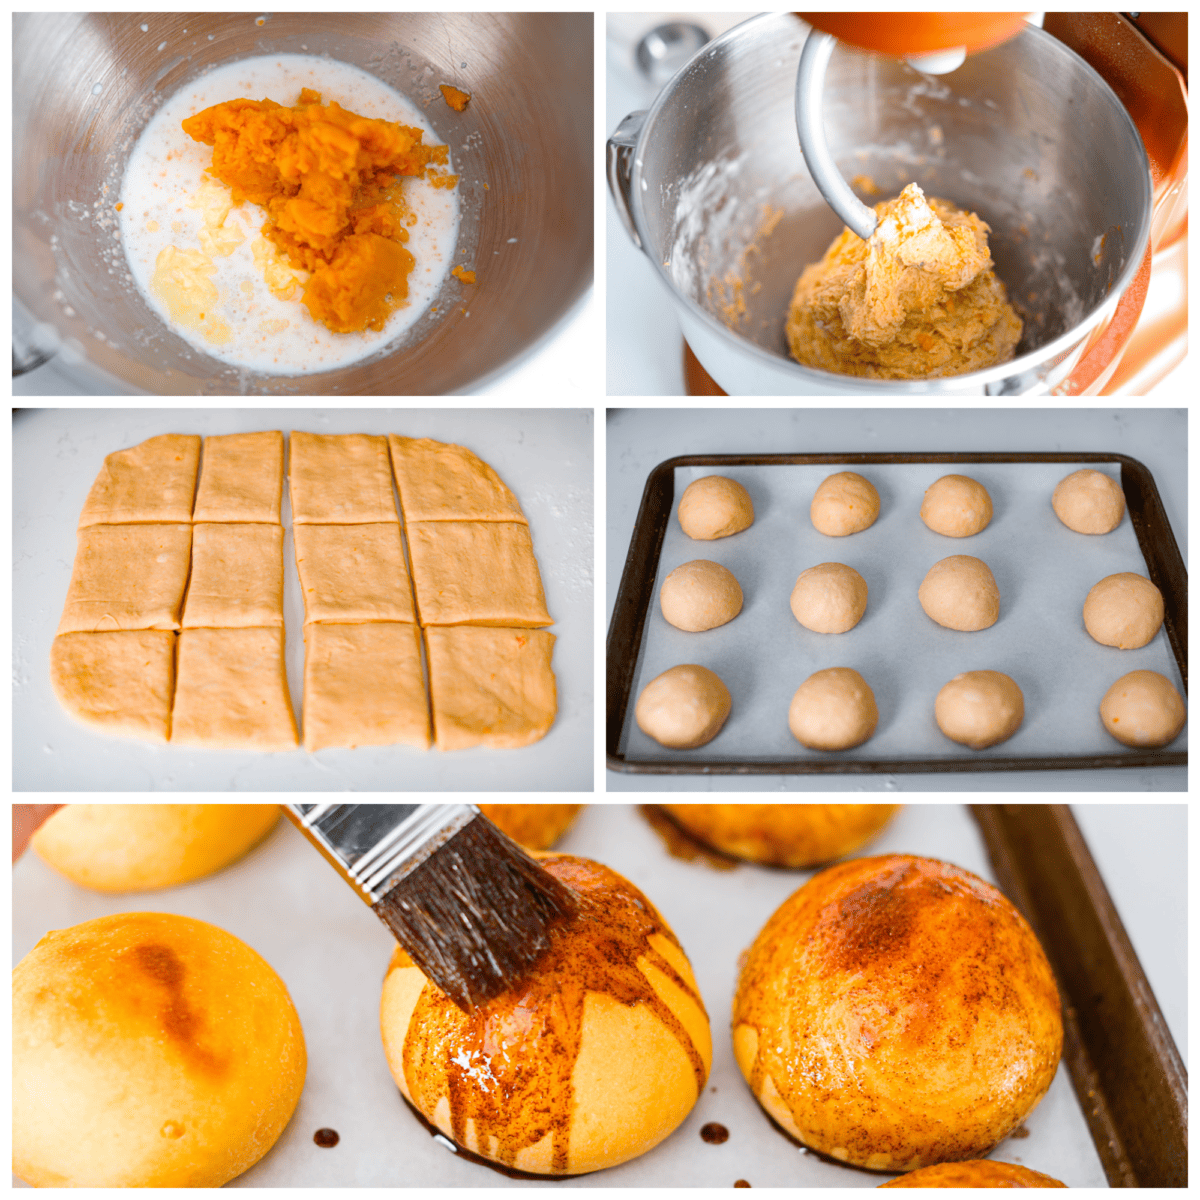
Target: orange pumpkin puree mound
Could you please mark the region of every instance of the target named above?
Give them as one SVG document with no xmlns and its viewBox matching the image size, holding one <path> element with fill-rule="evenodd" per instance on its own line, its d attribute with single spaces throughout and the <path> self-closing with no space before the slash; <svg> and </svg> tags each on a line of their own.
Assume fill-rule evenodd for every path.
<svg viewBox="0 0 1200 1200">
<path fill-rule="evenodd" d="M 239 99 L 215 105 L 182 122 L 183 129 L 192 139 L 213 146 L 211 173 L 231 189 L 235 203 L 248 200 L 265 208 L 269 216 L 261 231 L 293 267 L 310 273 L 302 299 L 313 317 L 335 332 L 381 331 L 390 313 L 406 298 L 413 257 L 401 244 L 409 238 L 396 177 L 423 177 L 430 166 L 448 162 L 448 147 L 423 145 L 421 129 L 354 114 L 334 102 L 322 106 L 320 93 L 305 88 L 292 109 L 270 100 Z"/>
<path fill-rule="evenodd" d="M 443 84 L 439 88 L 447 105 L 453 110 L 461 113 L 465 110 L 471 98 L 470 94 L 451 85 Z"/>
</svg>

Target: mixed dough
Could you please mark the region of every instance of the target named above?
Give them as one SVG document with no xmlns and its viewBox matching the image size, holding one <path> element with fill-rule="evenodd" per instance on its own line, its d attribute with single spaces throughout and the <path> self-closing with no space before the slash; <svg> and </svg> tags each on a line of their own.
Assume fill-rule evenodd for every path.
<svg viewBox="0 0 1200 1200">
<path fill-rule="evenodd" d="M 557 707 L 548 612 L 526 520 L 517 501 L 492 469 L 465 448 L 423 439 L 361 435 L 322 435 L 293 432 L 289 468 L 297 564 L 305 607 L 304 742 L 306 749 L 400 743 L 445 749 L 523 746 L 543 737 L 553 722 Z M 85 506 L 72 581 L 51 655 L 51 679 L 60 701 L 71 714 L 105 732 L 211 748 L 284 750 L 299 742 L 284 667 L 282 524 L 283 434 L 276 431 L 207 438 L 198 490 L 200 438 L 169 434 L 109 456 Z M 403 531 L 393 494 L 393 466 L 406 522 Z M 180 499 L 195 493 L 197 521 Z"/>
<path fill-rule="evenodd" d="M 681 664 L 667 670 L 647 684 L 637 700 L 634 717 L 640 729 L 663 746 L 675 749 L 690 749 L 706 744 L 716 736 L 728 718 L 732 705 L 729 689 L 713 671 L 695 664 Z"/>
<path fill-rule="evenodd" d="M 876 378 L 915 380 L 965 374 L 1011 360 L 1021 336 L 1022 324 L 994 272 L 987 239 L 989 226 L 977 216 L 941 199 L 927 198 L 915 182 L 894 199 L 875 205 L 879 223 L 867 242 L 845 228 L 820 261 L 806 268 L 795 287 L 785 331 L 792 355 L 803 365 L 838 373 Z"/>
<path fill-rule="evenodd" d="M 1023 693 L 1013 679 L 1007 675 L 993 670 L 978 670 L 959 674 L 942 687 L 935 700 L 935 718 L 940 729 L 950 739 L 977 750 L 993 746 L 1011 737 L 1021 725 L 1024 715 Z"/>
<path fill-rule="evenodd" d="M 861 619 L 867 606 L 868 587 L 861 574 L 847 565 L 838 563 L 824 563 L 807 569 L 798 577 L 790 599 L 791 610 L 797 621 L 806 628 L 818 633 L 843 633 L 853 628 Z"/>
<path fill-rule="evenodd" d="M 819 532 L 828 536 L 847 536 L 869 528 L 879 516 L 880 500 L 877 490 L 868 480 L 855 472 L 843 471 L 830 476 L 818 486 L 810 506 L 810 517 L 813 525 Z"/>
<path fill-rule="evenodd" d="M 809 748 L 823 750 L 844 750 L 860 745 L 872 736 L 878 721 L 878 711 L 872 690 L 855 669 L 839 667 L 819 671 L 810 676 L 794 694 L 788 713 L 789 728 L 796 739 Z"/>
<path fill-rule="evenodd" d="M 1100 704 L 1101 720 L 1108 733 L 1123 744 L 1138 748 L 1167 746 L 1180 733 L 1186 722 L 1186 710 L 1183 699 L 1168 679 L 1160 673 L 1147 670 L 1138 670 L 1129 673 L 1117 680 L 1106 693 Z"/>
</svg>

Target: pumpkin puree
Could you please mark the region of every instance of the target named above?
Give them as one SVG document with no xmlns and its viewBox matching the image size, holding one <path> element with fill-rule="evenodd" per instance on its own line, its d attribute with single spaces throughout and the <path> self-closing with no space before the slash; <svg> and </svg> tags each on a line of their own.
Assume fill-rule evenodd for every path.
<svg viewBox="0 0 1200 1200">
<path fill-rule="evenodd" d="M 382 329 L 390 313 L 405 300 L 414 259 L 403 243 L 409 238 L 405 223 L 416 219 L 405 210 L 397 177 L 427 177 L 443 186 L 453 186 L 457 178 L 435 169 L 448 161 L 448 147 L 422 145 L 422 130 L 397 123 L 359 116 L 332 102 L 325 107 L 318 92 L 305 88 L 292 109 L 270 100 L 238 99 L 213 106 L 181 122 L 183 129 L 192 139 L 213 146 L 211 173 L 231 188 L 235 204 L 248 200 L 266 209 L 269 218 L 260 230 L 292 268 L 310 273 L 301 299 L 315 320 L 340 333 Z"/>
</svg>

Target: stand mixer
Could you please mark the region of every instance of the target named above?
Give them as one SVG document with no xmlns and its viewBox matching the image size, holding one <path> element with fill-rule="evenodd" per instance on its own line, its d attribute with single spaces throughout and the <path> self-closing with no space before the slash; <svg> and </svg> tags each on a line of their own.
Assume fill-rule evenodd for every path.
<svg viewBox="0 0 1200 1200">
<path fill-rule="evenodd" d="M 693 394 L 1096 394 L 1109 382 L 1138 319 L 1149 278 L 1151 222 L 1155 248 L 1167 247 L 1172 270 L 1185 265 L 1186 85 L 1178 69 L 1124 15 L 1046 14 L 1044 33 L 1017 14 L 964 14 L 967 21 L 991 20 L 991 29 L 948 28 L 955 14 L 798 14 L 818 28 L 812 36 L 795 14 L 753 18 L 709 43 L 665 87 L 648 113 L 631 113 L 609 140 L 609 179 L 617 213 L 671 294 L 695 369 L 687 378 Z M 843 224 L 855 226 L 853 206 L 836 201 L 837 184 L 873 224 L 874 214 L 844 183 L 853 176 L 861 195 L 869 194 L 872 175 L 890 196 L 912 181 L 977 213 L 992 226 L 997 273 L 1024 308 L 1028 332 L 1010 369 L 915 384 L 858 380 L 800 367 L 785 354 L 781 316 L 801 268 L 818 259 Z M 1179 361 L 1186 347 L 1186 303 L 1156 321 L 1144 368 L 1122 367 L 1124 387 L 1136 376 L 1151 385 Z M 807 122 L 826 134 L 837 164 L 833 186 L 820 188 L 811 147 L 801 156 L 795 132 Z M 712 295 L 732 273 L 741 276 L 745 315 L 736 329 Z M 811 101 L 797 85 L 801 57 L 815 55 L 824 42 L 829 82 L 810 71 Z M 784 215 L 768 240 L 753 219 L 767 204 Z M 623 347 L 621 373 L 628 376 L 629 348 Z"/>
</svg>

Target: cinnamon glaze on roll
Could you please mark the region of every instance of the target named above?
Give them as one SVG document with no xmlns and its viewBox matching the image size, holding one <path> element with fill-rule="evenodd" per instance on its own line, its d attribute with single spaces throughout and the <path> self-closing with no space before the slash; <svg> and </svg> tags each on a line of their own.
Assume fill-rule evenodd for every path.
<svg viewBox="0 0 1200 1200">
<path fill-rule="evenodd" d="M 789 898 L 767 922 L 748 954 L 736 992 L 732 1021 L 735 1056 L 756 1097 L 777 1123 L 808 1147 L 857 1167 L 905 1172 L 932 1164 L 980 1158 L 1021 1123 L 1043 1097 L 1055 1073 L 1062 1047 L 1061 1009 L 1055 981 L 1043 951 L 1026 921 L 997 889 L 963 869 L 938 861 L 901 854 L 853 861 L 822 872 Z"/>
</svg>

